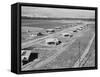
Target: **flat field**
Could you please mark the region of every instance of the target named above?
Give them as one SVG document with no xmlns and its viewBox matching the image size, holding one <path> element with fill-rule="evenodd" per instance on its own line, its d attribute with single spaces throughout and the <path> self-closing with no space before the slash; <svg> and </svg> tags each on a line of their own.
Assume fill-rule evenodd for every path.
<svg viewBox="0 0 100 77">
<path fill-rule="evenodd" d="M 80 33 L 79 34 L 83 35 L 79 37 L 76 37 L 74 42 L 71 44 L 71 39 L 68 44 L 67 43 L 66 41 L 66 45 L 64 48 L 65 50 L 53 60 L 48 61 L 48 62 L 43 65 L 42 62 L 43 61 L 45 60 L 54 54 L 58 51 L 52 48 L 56 48 L 57 47 L 52 47 L 49 49 L 48 49 L 49 47 L 38 45 L 34 45 L 31 47 L 36 47 L 40 49 L 32 49 L 32 52 L 36 52 L 42 55 L 40 55 L 41 60 L 37 63 L 34 63 L 34 61 L 31 63 L 32 65 L 28 67 L 24 67 L 27 68 L 22 70 L 32 70 L 47 69 L 68 68 L 75 68 L 73 67 L 77 60 L 80 59 L 80 58 L 85 51 L 85 50 L 87 47 L 93 35 L 94 33 L 95 35 L 95 24 L 94 26 L 95 22 L 94 21 L 90 21 L 74 20 L 22 20 L 22 43 L 27 42 L 31 40 L 33 40 L 44 37 L 49 35 L 50 34 L 46 34 L 45 31 L 47 29 L 55 29 L 55 27 L 61 27 L 61 30 L 73 27 L 83 23 L 84 25 L 84 23 L 88 24 L 88 30 L 84 31 Z M 94 39 L 90 47 L 89 52 L 86 56 L 87 57 L 85 62 L 80 66 L 78 67 L 88 67 L 95 66 L 95 39 Z M 47 35 L 36 37 L 38 36 L 32 36 L 31 38 L 30 34 L 36 35 L 39 32 L 41 32 Z M 44 48 L 44 50 L 41 50 L 41 48 Z M 35 68 L 36 65 L 39 68 Z M 68 47 L 67 45 L 69 44 L 70 44 Z M 59 37 L 58 35 L 57 39 Z M 81 63 L 80 61 L 79 65 Z M 60 53 L 60 50 L 59 51 Z"/>
</svg>

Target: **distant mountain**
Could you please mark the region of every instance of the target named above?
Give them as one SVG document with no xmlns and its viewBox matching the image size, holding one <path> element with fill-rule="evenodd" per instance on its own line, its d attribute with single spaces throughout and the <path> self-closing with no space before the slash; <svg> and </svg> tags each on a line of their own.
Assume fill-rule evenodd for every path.
<svg viewBox="0 0 100 77">
<path fill-rule="evenodd" d="M 91 21 L 95 21 L 95 19 L 93 18 L 59 18 L 47 17 L 33 17 L 23 16 L 20 18 L 24 19 L 28 19 L 41 20 L 84 20 Z"/>
</svg>

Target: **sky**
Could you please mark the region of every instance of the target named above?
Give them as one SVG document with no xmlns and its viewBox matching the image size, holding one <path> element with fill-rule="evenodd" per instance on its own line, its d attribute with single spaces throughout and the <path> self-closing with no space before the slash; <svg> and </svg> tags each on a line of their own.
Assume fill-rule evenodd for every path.
<svg viewBox="0 0 100 77">
<path fill-rule="evenodd" d="M 61 18 L 95 18 L 95 11 L 93 10 L 87 10 L 73 9 L 64 9 L 54 8 L 40 7 L 35 7 L 23 6 L 21 7 L 21 11 L 22 15 L 21 13 L 22 16 L 35 17 L 52 17 L 56 18 L 54 17 Z"/>
</svg>

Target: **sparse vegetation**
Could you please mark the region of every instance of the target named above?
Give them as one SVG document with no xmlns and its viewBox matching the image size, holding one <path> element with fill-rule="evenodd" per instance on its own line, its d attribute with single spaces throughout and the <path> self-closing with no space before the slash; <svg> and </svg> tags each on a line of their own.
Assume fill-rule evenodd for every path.
<svg viewBox="0 0 100 77">
<path fill-rule="evenodd" d="M 71 40 L 76 39 L 76 41 L 66 49 L 66 48 L 65 49 L 65 51 L 55 58 L 56 59 L 43 66 L 39 68 L 36 69 L 50 69 L 59 68 L 57 67 L 62 68 L 73 68 L 74 63 L 75 63 L 84 52 L 85 49 L 88 44 L 88 43 L 92 36 L 92 34 L 94 31 L 94 26 L 96 26 L 92 24 L 92 25 L 93 26 L 89 25 L 88 24 L 89 30 L 85 32 L 85 31 L 81 33 L 83 35 L 80 37 L 78 37 L 73 38 L 75 36 L 74 35 L 70 35 L 71 36 L 69 37 L 74 39 L 72 39 L 69 40 L 64 38 L 60 38 L 60 36 L 54 35 L 56 36 L 52 36 L 58 38 L 58 39 L 62 39 L 62 40 L 57 42 L 56 45 L 57 46 L 52 46 L 52 44 L 56 44 L 54 42 L 50 42 L 51 46 L 49 46 L 45 45 L 44 40 L 41 42 L 37 44 L 35 44 L 31 47 L 33 47 L 32 52 L 37 52 L 39 54 L 39 58 L 38 56 L 40 62 L 43 61 L 49 57 L 56 53 L 58 48 L 60 49 L 61 45 L 63 45 L 63 42 L 66 43 L 64 47 L 66 47 L 67 47 L 68 44 Z M 52 20 L 54 21 L 50 20 L 51 21 L 47 20 L 34 20 L 32 19 L 28 20 L 22 20 L 22 28 L 23 26 L 22 33 L 22 44 L 24 39 L 24 43 L 25 42 L 32 40 L 35 40 L 39 38 L 46 37 L 44 36 L 48 36 L 50 35 L 45 33 L 46 29 L 54 28 L 54 30 L 57 26 L 61 26 L 61 30 L 66 29 L 70 27 L 72 27 L 68 25 L 73 25 L 78 26 L 76 24 L 78 20 L 76 21 L 72 20 L 69 21 L 65 20 Z M 87 62 L 86 63 L 83 67 L 89 66 L 88 67 L 94 66 L 94 58 L 93 54 L 94 54 L 96 53 L 91 53 L 90 60 L 89 58 Z M 37 35 L 38 36 L 31 38 L 29 38 L 29 35 L 32 33 Z M 94 40 L 92 47 L 93 46 L 90 50 L 91 51 L 95 50 L 94 46 L 95 42 Z M 76 34 L 77 33 L 80 31 L 75 30 L 73 31 L 72 32 Z M 34 64 L 31 69 L 33 70 L 35 65 L 36 64 Z M 64 36 L 67 37 L 68 35 Z M 29 69 L 30 71 L 29 67 L 27 70 Z M 71 22 L 73 21 L 73 23 Z M 64 24 L 64 28 L 63 26 Z M 80 28 L 79 30 L 81 30 Z M 60 32 L 59 30 L 58 32 Z M 84 24 L 84 21 L 83 22 Z M 25 27 L 27 28 L 24 28 Z M 56 31 L 55 32 L 56 34 Z M 45 34 L 47 35 L 44 35 Z"/>
</svg>

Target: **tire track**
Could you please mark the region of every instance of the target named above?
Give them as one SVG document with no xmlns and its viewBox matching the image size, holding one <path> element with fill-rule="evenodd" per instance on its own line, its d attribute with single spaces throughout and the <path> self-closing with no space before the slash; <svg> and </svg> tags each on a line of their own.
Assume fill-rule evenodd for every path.
<svg viewBox="0 0 100 77">
<path fill-rule="evenodd" d="M 81 67 L 79 66 L 80 64 L 81 62 L 82 64 L 82 60 L 84 62 L 86 56 L 89 52 L 89 50 L 95 37 L 95 34 L 93 32 L 93 36 L 90 41 L 87 47 L 82 55 L 77 61 L 74 65 L 73 67 Z"/>
</svg>

